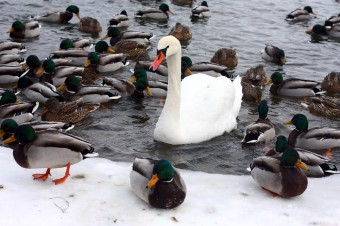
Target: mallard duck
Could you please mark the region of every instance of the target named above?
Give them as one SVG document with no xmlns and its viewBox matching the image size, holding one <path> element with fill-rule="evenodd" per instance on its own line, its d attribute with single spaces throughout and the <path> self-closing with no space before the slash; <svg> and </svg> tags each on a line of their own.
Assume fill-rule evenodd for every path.
<svg viewBox="0 0 340 226">
<path fill-rule="evenodd" d="M 57 87 L 63 84 L 65 78 L 71 75 L 76 75 L 80 76 L 84 73 L 84 68 L 81 67 L 65 66 L 56 67 L 53 59 L 46 59 L 48 60 L 44 60 L 41 66 L 37 72 L 36 73 L 38 77 L 39 75 L 39 81 L 42 82 L 48 82 L 53 85 Z"/>
<path fill-rule="evenodd" d="M 243 75 L 242 80 L 255 86 L 259 86 L 261 87 L 265 85 L 267 83 L 266 72 L 263 66 L 264 65 L 258 65 L 254 68 L 252 67 L 246 71 L 247 72 Z"/>
<path fill-rule="evenodd" d="M 320 92 L 320 90 L 316 87 L 321 84 L 320 83 L 315 81 L 294 78 L 290 78 L 283 80 L 283 76 L 282 73 L 278 72 L 274 72 L 271 76 L 270 80 L 265 84 L 269 85 L 267 84 L 272 84 L 270 88 L 270 92 L 275 95 L 281 96 L 298 97 L 314 96 Z"/>
<path fill-rule="evenodd" d="M 309 34 L 311 34 L 322 35 L 331 37 L 336 38 L 340 38 L 340 27 L 339 25 L 330 27 L 328 25 L 327 27 L 323 25 L 317 24 L 315 25 L 314 25 L 312 29 L 308 29 L 306 32 Z"/>
<path fill-rule="evenodd" d="M 80 79 L 78 77 L 74 76 L 70 76 L 65 79 L 65 80 L 64 84 L 58 88 L 58 91 L 64 91 L 63 95 L 65 96 L 67 100 L 73 101 L 78 99 L 81 98 L 83 99 L 83 103 L 88 104 L 98 104 L 107 102 L 113 100 L 119 99 L 122 97 L 121 96 L 117 94 L 117 92 L 110 87 L 100 86 L 85 86 L 80 83 Z"/>
<path fill-rule="evenodd" d="M 260 101 L 262 97 L 262 90 L 260 86 L 255 86 L 250 83 L 246 82 L 242 80 L 241 82 L 242 88 L 242 94 L 243 92 L 242 100 L 246 101 L 255 102 L 260 102 Z"/>
<path fill-rule="evenodd" d="M 91 49 L 93 45 L 91 41 L 88 39 L 75 39 L 73 40 L 69 39 L 66 39 L 62 40 L 59 46 L 59 50 L 79 49 L 82 49 L 87 50 Z"/>
<path fill-rule="evenodd" d="M 214 137 L 219 136 L 226 132 L 229 132 L 236 127 L 237 123 L 236 118 L 239 112 L 241 105 L 242 93 L 241 80 L 238 76 L 233 82 L 224 76 L 220 76 L 216 78 L 203 74 L 197 74 L 186 77 L 181 83 L 181 43 L 173 36 L 166 36 L 159 40 L 157 51 L 157 55 L 152 65 L 151 69 L 156 70 L 165 58 L 168 66 L 168 89 L 167 98 L 154 132 L 154 140 L 174 145 L 193 143 L 197 143 L 208 140 Z"/>
<path fill-rule="evenodd" d="M 321 85 L 322 90 L 324 90 L 330 93 L 340 93 L 340 72 L 332 72 L 325 76 L 325 77 L 322 82 Z"/>
<path fill-rule="evenodd" d="M 98 155 L 90 143 L 76 136 L 55 130 L 46 130 L 37 132 L 29 125 L 20 125 L 16 130 L 13 136 L 4 141 L 5 144 L 13 141 L 18 140 L 18 144 L 14 147 L 13 152 L 14 159 L 21 167 L 30 169 L 35 168 L 47 168 L 46 174 L 33 174 L 34 179 L 46 181 L 50 173 L 50 168 L 56 168 L 67 167 L 64 177 L 52 181 L 56 184 L 60 184 L 66 181 L 69 175 L 70 165 L 77 163 L 86 158 L 93 157 Z"/>
<path fill-rule="evenodd" d="M 110 38 L 110 43 L 113 47 L 114 46 L 118 43 L 125 40 L 134 41 L 140 44 L 150 44 L 150 40 L 154 37 L 153 33 L 149 32 L 145 32 L 129 30 L 123 31 L 121 32 L 119 28 L 117 27 L 109 27 L 105 36 L 100 39 L 102 40 L 106 40 L 104 39 Z"/>
<path fill-rule="evenodd" d="M 182 23 L 177 22 L 174 27 L 173 27 L 169 33 L 169 35 L 173 35 L 175 37 L 180 41 L 188 41 L 192 38 L 192 34 L 191 29 L 187 26 L 180 24 Z"/>
<path fill-rule="evenodd" d="M 238 57 L 235 50 L 233 49 L 222 48 L 218 50 L 217 50 L 214 55 L 211 59 L 211 62 L 217 64 L 226 66 L 229 69 L 233 69 L 237 66 L 238 62 Z"/>
<path fill-rule="evenodd" d="M 3 54 L 17 54 L 22 53 L 27 51 L 24 45 L 24 44 L 16 42 L 7 41 L 5 42 L 0 42 L 0 53 Z"/>
<path fill-rule="evenodd" d="M 40 21 L 54 23 L 66 23 L 72 19 L 73 18 L 73 14 L 75 14 L 80 21 L 79 9 L 78 7 L 74 5 L 71 5 L 66 8 L 66 11 L 62 12 L 57 12 L 49 13 L 41 16 L 37 16 L 36 15 L 35 20 Z"/>
<path fill-rule="evenodd" d="M 11 38 L 18 38 L 22 39 L 29 38 L 34 38 L 40 36 L 40 25 L 37 21 L 33 21 L 25 23 L 24 23 L 20 21 L 15 21 L 12 25 L 12 27 L 8 30 L 8 34 L 9 32 Z"/>
<path fill-rule="evenodd" d="M 193 3 L 197 1 L 195 0 L 172 0 L 171 2 L 177 5 L 183 6 L 187 5 L 192 6 Z"/>
<path fill-rule="evenodd" d="M 333 174 L 340 173 L 337 169 L 335 165 L 331 164 L 331 163 L 330 159 L 307 150 L 295 148 L 296 152 L 297 151 L 302 162 L 307 165 L 308 169 L 303 171 L 306 175 L 308 177 L 324 177 L 322 176 Z M 276 142 L 275 148 L 270 150 L 266 153 L 266 156 L 271 156 L 280 158 L 282 153 L 288 146 L 288 142 L 286 137 L 284 136 L 278 136 Z"/>
<path fill-rule="evenodd" d="M 96 71 L 100 72 L 110 72 L 115 71 L 127 65 L 128 65 L 128 63 L 125 55 L 121 53 L 115 54 L 103 54 L 99 55 L 95 52 L 90 52 L 88 55 L 87 60 L 84 65 L 84 67 L 88 67 L 90 66 L 96 69 Z"/>
<path fill-rule="evenodd" d="M 0 138 L 4 137 L 6 139 L 13 135 L 15 131 L 19 125 L 28 125 L 32 126 L 35 131 L 40 131 L 49 129 L 53 129 L 61 131 L 68 131 L 70 130 L 75 126 L 71 124 L 73 123 L 53 122 L 49 122 L 33 121 L 25 122 L 21 124 L 19 124 L 12 118 L 7 118 L 9 119 L 4 119 L 1 123 L 0 134 Z"/>
<path fill-rule="evenodd" d="M 11 118 L 17 122 L 19 124 L 33 120 L 33 113 L 37 110 L 39 106 L 39 102 L 34 102 L 30 103 L 14 103 L 2 105 L 0 109 L 0 122 L 4 119 Z"/>
<path fill-rule="evenodd" d="M 45 110 L 40 114 L 43 121 L 54 121 L 67 123 L 71 123 L 75 125 L 79 124 L 80 123 L 92 112 L 99 108 L 99 105 L 83 105 L 83 100 L 84 99 L 80 98 L 74 101 L 68 102 L 61 102 L 56 98 L 52 97 L 47 100 L 45 104 Z"/>
<path fill-rule="evenodd" d="M 267 44 L 265 48 L 266 49 L 261 50 L 261 57 L 266 60 L 270 62 L 277 63 L 275 64 L 283 65 L 286 63 L 285 52 L 281 49 L 273 45 L 269 44 Z"/>
<path fill-rule="evenodd" d="M 102 28 L 98 20 L 94 18 L 90 17 L 82 17 L 78 25 L 78 29 L 83 32 L 90 33 L 98 33 L 102 31 Z"/>
<path fill-rule="evenodd" d="M 130 26 L 130 23 L 129 18 L 126 11 L 124 10 L 122 10 L 120 14 L 114 15 L 109 21 L 108 26 L 111 26 L 122 27 L 126 28 Z"/>
<path fill-rule="evenodd" d="M 24 77 L 20 77 L 17 83 L 17 87 L 21 89 L 20 93 L 22 94 L 28 99 L 32 101 L 36 101 L 40 103 L 44 103 L 48 100 L 47 99 L 51 97 L 55 97 L 59 99 L 63 99 L 63 98 L 57 91 L 55 86 L 47 82 L 41 82 L 33 83 L 31 79 L 30 79 L 26 76 L 22 76 Z"/>
<path fill-rule="evenodd" d="M 264 142 L 266 146 L 268 142 L 268 141 L 272 140 L 275 136 L 276 134 L 275 129 L 273 123 L 269 120 L 267 116 L 269 108 L 266 100 L 261 100 L 261 101 L 258 106 L 258 111 L 259 117 L 255 123 L 249 125 L 245 128 L 243 141 L 241 142 L 250 144 L 253 143 Z"/>
<path fill-rule="evenodd" d="M 163 3 L 162 3 L 157 10 L 152 8 L 143 10 L 138 10 L 136 14 L 134 15 L 138 18 L 148 19 L 157 20 L 168 20 L 169 18 L 169 13 L 173 13 L 172 12 L 167 4 Z"/>
<path fill-rule="evenodd" d="M 179 170 L 172 166 L 170 162 L 166 160 L 160 160 L 144 159 L 136 158 L 133 163 L 132 170 L 130 174 L 130 182 L 131 188 L 136 195 L 147 203 L 153 207 L 157 208 L 168 209 L 172 209 L 182 204 L 186 196 L 186 186 L 183 179 L 180 174 Z"/>
<path fill-rule="evenodd" d="M 310 20 L 316 15 L 313 11 L 312 7 L 308 6 L 306 6 L 302 9 L 297 9 L 291 12 L 286 16 L 286 20 L 288 21 L 292 21 L 296 22 Z"/>
<path fill-rule="evenodd" d="M 25 59 L 20 56 L 22 55 L 16 54 L 1 54 L 0 52 L 0 64 L 10 66 L 19 66 L 21 62 L 25 61 L 23 60 Z"/>
<path fill-rule="evenodd" d="M 89 52 L 83 49 L 77 48 L 72 48 L 74 49 L 63 50 L 53 51 L 51 57 L 51 58 L 54 62 L 60 59 L 65 59 L 69 61 L 69 65 L 76 66 L 83 66 L 87 59 Z"/>
<path fill-rule="evenodd" d="M 308 109 L 310 113 L 317 115 L 325 116 L 327 117 L 336 118 L 340 117 L 340 99 L 335 97 L 321 96 L 323 97 L 312 97 L 308 99 L 303 103 L 300 104 Z"/>
<path fill-rule="evenodd" d="M 200 4 L 202 5 L 199 5 L 193 8 L 192 11 L 191 17 L 194 18 L 206 18 L 211 16 L 211 13 L 209 8 L 208 7 L 207 1 L 204 1 Z"/>
<path fill-rule="evenodd" d="M 102 41 L 98 41 L 95 46 L 95 52 L 100 53 L 98 54 L 114 53 L 115 53 L 115 50 L 110 46 L 109 46 L 107 42 L 100 40 Z"/>
<path fill-rule="evenodd" d="M 339 15 L 330 17 L 330 18 L 325 21 L 324 26 L 327 27 L 339 26 L 340 24 L 340 13 Z"/>
<path fill-rule="evenodd" d="M 289 135 L 288 140 L 288 145 L 292 147 L 300 148 L 310 150 L 317 150 L 330 149 L 336 147 L 340 147 L 340 130 L 335 129 L 331 128 L 323 127 L 322 128 L 316 127 L 308 129 L 308 120 L 306 116 L 302 114 L 295 114 L 292 119 L 288 121 L 283 123 L 283 124 L 287 125 L 292 124 L 296 127 Z"/>
<path fill-rule="evenodd" d="M 19 80 L 19 77 L 23 75 L 25 72 L 22 68 L 21 66 L 0 66 L 0 84 L 3 85 L 9 85 L 15 83 Z"/>
<path fill-rule="evenodd" d="M 308 168 L 305 164 L 301 162 L 299 155 L 296 150 L 289 147 L 287 147 L 284 151 L 280 159 L 275 158 L 267 156 L 258 157 L 253 159 L 251 166 L 251 174 L 254 180 L 264 189 L 268 191 L 275 196 L 277 195 L 288 198 L 289 197 L 294 197 L 302 194 L 306 190 L 308 183 L 307 176 L 300 170 L 302 169 L 307 170 Z"/>
<path fill-rule="evenodd" d="M 0 92 L 1 96 L 0 101 L 0 106 L 7 104 L 9 104 L 20 103 L 16 96 L 14 92 L 10 90 L 2 90 L 1 88 Z"/>
</svg>

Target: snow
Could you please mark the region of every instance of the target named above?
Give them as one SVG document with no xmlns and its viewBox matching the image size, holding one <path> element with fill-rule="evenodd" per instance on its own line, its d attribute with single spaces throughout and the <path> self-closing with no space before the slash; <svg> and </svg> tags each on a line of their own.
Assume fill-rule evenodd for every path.
<svg viewBox="0 0 340 226">
<path fill-rule="evenodd" d="M 51 170 L 52 177 L 45 181 L 33 181 L 31 174 L 36 173 L 43 173 L 46 169 L 36 169 L 30 170 L 22 168 L 14 162 L 11 149 L 0 147 L 0 225 L 9 226 L 33 225 L 37 226 L 44 225 L 52 226 L 57 225 L 79 225 L 84 226 L 91 225 L 146 225 L 150 226 L 183 225 L 205 225 L 286 225 L 340 225 L 340 204 L 339 200 L 340 188 L 340 175 L 333 175 L 328 177 L 309 179 L 308 188 L 301 196 L 289 199 L 278 197 L 273 197 L 262 189 L 255 183 L 250 175 L 241 176 L 212 174 L 184 170 L 180 171 L 188 189 L 186 199 L 182 205 L 172 210 L 161 210 L 153 208 L 137 197 L 130 189 L 129 174 L 133 163 L 115 162 L 100 158 L 87 159 L 77 164 L 71 166 L 71 175 L 65 183 L 60 185 L 54 185 L 51 180 L 64 176 L 65 168 Z"/>
</svg>

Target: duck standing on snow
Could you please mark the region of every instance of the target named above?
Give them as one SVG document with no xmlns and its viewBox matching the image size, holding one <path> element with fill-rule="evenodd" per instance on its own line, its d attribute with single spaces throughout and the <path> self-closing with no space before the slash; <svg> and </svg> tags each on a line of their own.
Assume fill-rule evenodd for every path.
<svg viewBox="0 0 340 226">
<path fill-rule="evenodd" d="M 168 93 L 164 107 L 155 128 L 154 135 L 155 140 L 174 145 L 202 142 L 230 131 L 235 128 L 237 124 L 236 119 L 240 110 L 242 95 L 241 79 L 238 76 L 233 82 L 229 79 L 223 76 L 215 78 L 204 74 L 196 74 L 186 77 L 181 83 L 181 44 L 174 36 L 166 36 L 159 40 L 157 51 L 157 55 L 150 69 L 156 70 L 165 58 L 168 66 Z"/>
<path fill-rule="evenodd" d="M 261 57 L 266 60 L 270 62 L 277 63 L 275 64 L 283 65 L 286 63 L 285 52 L 281 49 L 273 45 L 269 44 L 267 44 L 265 48 L 266 49 L 261 50 Z"/>
<path fill-rule="evenodd" d="M 137 196 L 153 207 L 157 208 L 166 209 L 172 209 L 182 204 L 186 196 L 186 187 L 184 181 L 181 176 L 179 172 L 170 162 L 166 160 L 162 160 L 142 159 L 136 158 L 133 163 L 132 170 L 130 174 L 130 184 L 133 191 Z"/>
<path fill-rule="evenodd" d="M 296 152 L 297 151 L 302 162 L 307 165 L 308 169 L 303 171 L 306 175 L 308 177 L 322 177 L 326 175 L 336 174 L 340 173 L 337 169 L 335 165 L 331 164 L 331 163 L 330 159 L 307 150 L 295 148 Z M 266 154 L 266 156 L 278 157 L 279 158 L 281 157 L 283 152 L 288 146 L 288 142 L 286 137 L 284 136 L 278 136 L 276 141 L 276 145 L 274 149 L 269 150 Z"/>
<path fill-rule="evenodd" d="M 194 18 L 206 18 L 211 16 L 211 13 L 209 8 L 208 7 L 207 1 L 203 1 L 200 6 L 199 4 L 198 6 L 197 6 L 192 9 L 192 13 L 191 17 Z"/>
<path fill-rule="evenodd" d="M 312 7 L 308 6 L 306 6 L 302 9 L 297 9 L 291 12 L 286 16 L 286 20 L 288 21 L 292 21 L 296 22 L 310 20 L 316 15 L 313 11 Z"/>
<path fill-rule="evenodd" d="M 50 13 L 40 16 L 35 17 L 35 20 L 40 21 L 54 23 L 66 23 L 72 19 L 73 18 L 73 14 L 75 14 L 80 21 L 79 9 L 78 7 L 74 5 L 71 5 L 67 7 L 65 12 L 56 12 Z"/>
<path fill-rule="evenodd" d="M 88 157 L 93 157 L 98 155 L 90 143 L 76 136 L 54 130 L 36 131 L 29 125 L 20 125 L 16 130 L 13 136 L 12 136 L 3 142 L 7 144 L 16 141 L 20 142 L 13 148 L 13 155 L 15 160 L 21 167 L 30 169 L 41 168 L 48 168 L 44 174 L 33 174 L 34 179 L 46 181 L 49 177 L 51 168 L 57 168 L 66 167 L 66 171 L 64 177 L 52 181 L 57 185 L 65 182 L 69 175 L 70 167 L 71 165 L 79 162 Z"/>
<path fill-rule="evenodd" d="M 320 83 L 315 81 L 294 78 L 290 78 L 283 80 L 283 76 L 282 73 L 278 72 L 274 72 L 271 76 L 270 80 L 266 83 L 266 85 L 271 84 L 270 91 L 273 95 L 284 96 L 295 97 L 299 97 L 314 96 L 320 92 L 320 91 L 316 86 L 320 85 Z"/>
<path fill-rule="evenodd" d="M 306 116 L 302 114 L 295 114 L 292 119 L 288 121 L 283 123 L 283 124 L 287 125 L 292 124 L 296 127 L 289 135 L 288 140 L 288 145 L 292 147 L 305 149 L 310 150 L 323 150 L 330 149 L 336 147 L 340 147 L 340 130 L 335 129 L 331 128 L 323 127 L 322 128 L 316 127 L 308 129 L 308 120 Z"/>
<path fill-rule="evenodd" d="M 254 180 L 265 190 L 269 191 L 273 196 L 277 196 L 277 195 L 288 198 L 289 197 L 294 197 L 302 194 L 306 190 L 308 183 L 307 176 L 300 170 L 302 169 L 307 170 L 308 168 L 305 164 L 301 162 L 299 155 L 295 149 L 287 147 L 284 151 L 280 159 L 275 158 L 267 156 L 258 157 L 253 159 L 253 162 L 250 167 L 251 169 L 251 174 Z"/>
<path fill-rule="evenodd" d="M 11 38 L 17 38 L 21 39 L 30 38 L 34 38 L 40 36 L 40 25 L 37 21 L 33 21 L 25 23 L 24 23 L 20 21 L 15 21 L 12 25 L 12 27 L 8 30 L 8 34 L 9 32 Z"/>
<path fill-rule="evenodd" d="M 165 21 L 169 19 L 169 13 L 172 13 L 168 5 L 164 3 L 162 3 L 159 7 L 158 9 L 152 9 L 138 10 L 135 16 L 138 18 L 147 19 L 158 20 L 162 21 L 166 20 Z"/>
<path fill-rule="evenodd" d="M 258 112 L 259 116 L 258 120 L 254 123 L 250 125 L 247 126 L 244 135 L 242 142 L 247 143 L 253 143 L 264 142 L 267 146 L 267 142 L 273 139 L 276 135 L 275 130 L 273 123 L 269 120 L 267 116 L 269 108 L 266 100 L 262 100 L 259 105 L 258 108 Z"/>
</svg>

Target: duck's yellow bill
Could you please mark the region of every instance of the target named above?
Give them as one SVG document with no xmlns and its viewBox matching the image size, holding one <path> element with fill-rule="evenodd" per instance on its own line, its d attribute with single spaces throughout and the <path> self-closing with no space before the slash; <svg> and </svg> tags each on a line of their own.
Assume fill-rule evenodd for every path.
<svg viewBox="0 0 340 226">
<path fill-rule="evenodd" d="M 0 138 L 1 138 L 7 133 L 5 131 L 1 130 L 0 131 Z"/>
<path fill-rule="evenodd" d="M 104 40 L 110 37 L 109 36 L 107 33 L 105 36 L 100 39 L 102 40 Z"/>
<path fill-rule="evenodd" d="M 78 13 L 75 14 L 80 21 L 81 19 L 80 14 Z"/>
<path fill-rule="evenodd" d="M 308 166 L 299 159 L 295 164 L 295 165 L 301 169 L 306 170 L 310 169 L 308 167 Z"/>
<path fill-rule="evenodd" d="M 111 47 L 109 47 L 108 50 L 109 53 L 115 53 L 116 51 Z"/>
<path fill-rule="evenodd" d="M 293 124 L 292 120 L 290 120 L 282 123 L 285 125 L 289 125 Z"/>
<path fill-rule="evenodd" d="M 65 83 L 63 84 L 56 89 L 58 90 L 56 91 L 61 92 L 67 89 L 67 87 Z"/>
<path fill-rule="evenodd" d="M 313 33 L 313 30 L 312 29 L 308 29 L 306 32 L 306 33 L 311 34 Z"/>
<path fill-rule="evenodd" d="M 14 31 L 14 28 L 12 27 L 6 32 L 9 33 L 10 33 Z"/>
<path fill-rule="evenodd" d="M 269 79 L 265 84 L 265 85 L 269 85 L 273 83 L 272 80 L 273 79 Z"/>
<path fill-rule="evenodd" d="M 137 79 L 135 76 L 132 76 L 130 80 L 131 83 L 135 82 Z"/>
<path fill-rule="evenodd" d="M 159 181 L 159 179 L 157 175 L 158 174 L 153 174 L 151 179 L 148 183 L 146 187 L 150 189 L 151 188 Z"/>
<path fill-rule="evenodd" d="M 37 77 L 38 76 L 42 75 L 45 71 L 43 67 L 40 67 L 36 73 Z"/>
<path fill-rule="evenodd" d="M 3 144 L 7 144 L 15 142 L 16 140 L 14 136 L 14 133 L 12 136 L 2 142 Z"/>
<path fill-rule="evenodd" d="M 88 67 L 91 63 L 91 61 L 90 60 L 86 60 L 85 65 L 84 63 L 84 67 Z"/>
<path fill-rule="evenodd" d="M 146 94 L 150 97 L 152 96 L 152 94 L 151 90 L 149 86 L 147 86 L 145 90 Z"/>
<path fill-rule="evenodd" d="M 190 70 L 188 67 L 185 71 L 186 74 L 191 75 L 193 74 L 191 70 Z"/>
</svg>

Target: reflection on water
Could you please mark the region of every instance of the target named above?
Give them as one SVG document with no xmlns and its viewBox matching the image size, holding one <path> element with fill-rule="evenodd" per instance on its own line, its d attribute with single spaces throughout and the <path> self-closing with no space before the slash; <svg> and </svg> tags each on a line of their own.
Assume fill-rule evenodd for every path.
<svg viewBox="0 0 340 226">
<path fill-rule="evenodd" d="M 78 31 L 77 26 L 78 19 L 73 18 L 69 24 L 59 25 L 42 23 L 42 34 L 40 38 L 26 41 L 27 52 L 24 56 L 35 54 L 42 58 L 48 57 L 51 52 L 58 49 L 61 39 L 83 37 L 93 39 L 96 43 L 106 32 L 105 27 L 111 17 L 125 8 L 133 25 L 128 29 L 152 32 L 157 36 L 151 40 L 152 44 L 149 54 L 151 58 L 155 57 L 158 39 L 168 33 L 177 21 L 192 28 L 193 38 L 183 49 L 182 54 L 192 57 L 193 62 L 209 61 L 218 48 L 235 48 L 240 59 L 234 75 L 241 74 L 258 64 L 264 64 L 268 77 L 276 70 L 283 70 L 285 77 L 295 77 L 321 81 L 325 75 L 332 71 L 339 71 L 339 54 L 340 43 L 336 40 L 329 40 L 319 39 L 306 34 L 306 29 L 316 23 L 322 23 L 326 18 L 338 13 L 339 3 L 332 1 L 297 1 L 289 0 L 284 3 L 267 0 L 237 1 L 208 1 L 213 16 L 204 20 L 190 21 L 191 7 L 172 4 L 171 1 L 161 1 L 167 3 L 175 14 L 170 16 L 169 23 L 158 23 L 141 20 L 136 20 L 132 17 L 137 10 L 149 7 L 158 8 L 160 2 L 139 0 L 121 1 L 110 0 L 104 1 L 76 0 L 71 3 L 80 7 L 80 16 L 90 16 L 98 18 L 104 30 L 98 35 L 92 36 Z M 79 127 L 71 132 L 92 142 L 101 156 L 114 160 L 133 161 L 134 156 L 165 158 L 171 160 L 177 166 L 181 168 L 210 172 L 230 174 L 247 174 L 246 169 L 253 157 L 263 154 L 263 145 L 249 146 L 242 146 L 241 142 L 245 126 L 257 120 L 257 105 L 250 103 L 243 103 L 238 120 L 238 128 L 233 132 L 199 144 L 172 146 L 153 141 L 153 130 L 162 109 L 161 100 L 154 98 L 136 101 L 127 98 L 109 104 L 106 109 L 99 109 Z M 2 13 L 0 20 L 0 40 L 9 40 L 7 31 L 13 21 L 17 19 L 24 20 L 43 13 L 66 9 L 70 2 L 65 0 L 55 1 L 28 1 L 18 0 L 0 2 Z M 340 128 L 340 122 L 310 115 L 301 105 L 301 99 L 274 97 L 268 93 L 269 87 L 267 87 L 263 97 L 267 99 L 270 107 L 269 117 L 274 124 L 278 134 L 288 135 L 292 128 L 281 124 L 289 119 L 297 112 L 303 112 L 310 120 L 310 127 L 317 126 L 327 126 Z M 284 49 L 287 57 L 287 64 L 282 67 L 263 61 L 260 56 L 260 52 L 268 42 Z M 305 23 L 291 24 L 284 20 L 286 14 L 297 8 L 309 5 L 318 12 L 318 17 L 313 21 Z M 129 69 L 134 67 L 133 63 L 120 72 L 110 73 L 104 75 L 127 79 L 131 76 Z M 340 163 L 340 149 L 333 151 L 334 158 Z"/>
</svg>

